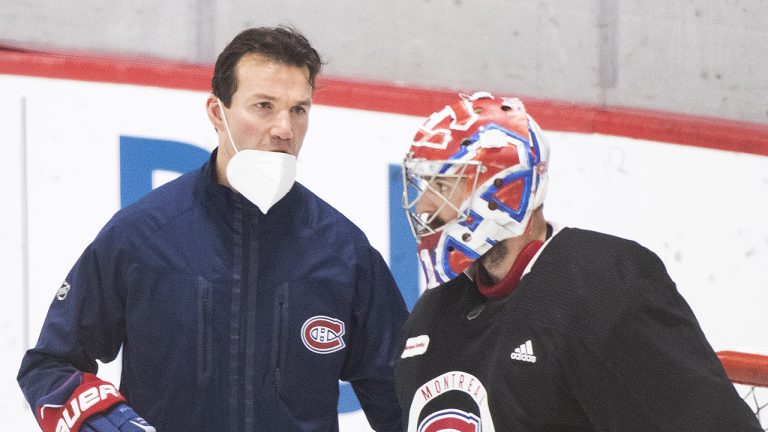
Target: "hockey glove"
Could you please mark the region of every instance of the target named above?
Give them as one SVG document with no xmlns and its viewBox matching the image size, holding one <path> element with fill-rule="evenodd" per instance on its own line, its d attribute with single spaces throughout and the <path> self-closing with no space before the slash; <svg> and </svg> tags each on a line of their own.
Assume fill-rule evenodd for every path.
<svg viewBox="0 0 768 432">
<path fill-rule="evenodd" d="M 130 431 L 155 431 L 125 403 L 125 399 L 112 384 L 108 383 L 89 373 L 78 372 L 74 373 L 58 388 L 38 401 L 37 412 L 38 422 L 44 432 L 78 432 L 87 431 L 91 432 Z M 90 425 L 90 419 L 98 414 L 101 419 L 94 418 L 97 426 Z M 129 422 L 132 420 L 145 429 L 140 429 Z M 109 423 L 111 429 L 98 427 L 106 425 L 105 421 Z M 127 409 L 112 409 L 116 406 L 121 406 Z"/>
<path fill-rule="evenodd" d="M 103 414 L 96 414 L 86 420 L 80 432 L 156 432 L 156 429 L 150 425 L 129 406 L 122 402 Z"/>
</svg>

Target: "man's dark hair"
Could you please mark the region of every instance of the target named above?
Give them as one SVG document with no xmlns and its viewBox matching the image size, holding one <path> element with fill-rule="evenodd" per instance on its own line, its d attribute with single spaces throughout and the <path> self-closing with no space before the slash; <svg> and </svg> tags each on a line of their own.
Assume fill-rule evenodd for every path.
<svg viewBox="0 0 768 432">
<path fill-rule="evenodd" d="M 247 29 L 238 34 L 224 49 L 219 55 L 215 64 L 212 82 L 212 92 L 228 107 L 237 88 L 236 66 L 241 58 L 247 54 L 260 54 L 273 61 L 291 66 L 307 67 L 309 71 L 309 83 L 314 90 L 315 84 L 315 79 L 322 66 L 322 61 L 318 53 L 301 33 L 287 25 L 277 27 L 263 27 Z"/>
</svg>

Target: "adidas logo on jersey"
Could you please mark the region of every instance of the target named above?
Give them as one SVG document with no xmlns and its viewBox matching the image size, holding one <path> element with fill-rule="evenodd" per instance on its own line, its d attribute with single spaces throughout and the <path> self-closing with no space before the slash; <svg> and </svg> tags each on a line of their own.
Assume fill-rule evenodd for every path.
<svg viewBox="0 0 768 432">
<path fill-rule="evenodd" d="M 514 360 L 518 360 L 533 363 L 537 360 L 534 354 L 531 340 L 527 340 L 524 344 L 522 344 L 511 353 L 511 358 Z"/>
</svg>

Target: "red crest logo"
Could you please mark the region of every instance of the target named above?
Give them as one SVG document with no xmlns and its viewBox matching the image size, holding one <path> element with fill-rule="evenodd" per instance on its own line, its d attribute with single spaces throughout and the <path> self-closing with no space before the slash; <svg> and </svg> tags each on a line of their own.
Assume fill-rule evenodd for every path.
<svg viewBox="0 0 768 432">
<path fill-rule="evenodd" d="M 480 420 L 476 415 L 453 409 L 447 409 L 435 413 L 424 419 L 418 428 L 418 432 L 435 432 L 446 431 L 469 432 L 476 432 L 480 430 Z"/>
<path fill-rule="evenodd" d="M 301 332 L 302 340 L 305 346 L 312 351 L 321 354 L 325 354 L 335 352 L 344 348 L 345 344 L 342 338 L 345 332 L 345 325 L 343 321 L 325 316 L 315 316 L 310 318 L 303 324 Z"/>
</svg>

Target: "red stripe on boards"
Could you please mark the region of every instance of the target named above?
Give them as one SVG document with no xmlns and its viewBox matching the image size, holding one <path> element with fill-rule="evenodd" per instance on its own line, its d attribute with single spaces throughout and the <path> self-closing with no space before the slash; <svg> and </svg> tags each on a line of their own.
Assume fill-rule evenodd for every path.
<svg viewBox="0 0 768 432">
<path fill-rule="evenodd" d="M 620 108 L 605 108 L 593 105 L 524 98 L 527 109 L 545 130 L 613 135 L 722 150 L 768 156 L 768 125 L 647 110 Z M 212 65 L 201 65 L 134 57 L 93 57 L 4 49 L 0 49 L 0 74 L 163 87 L 199 91 L 210 91 Z M 457 92 L 453 91 L 406 87 L 387 84 L 322 77 L 318 77 L 315 104 L 426 117 L 439 108 L 455 101 Z"/>
</svg>

